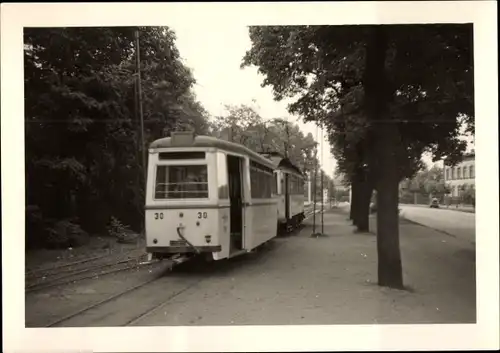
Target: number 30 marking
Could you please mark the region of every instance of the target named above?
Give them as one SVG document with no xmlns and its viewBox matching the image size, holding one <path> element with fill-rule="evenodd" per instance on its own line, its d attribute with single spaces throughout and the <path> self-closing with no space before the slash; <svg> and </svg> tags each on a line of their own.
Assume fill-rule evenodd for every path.
<svg viewBox="0 0 500 353">
<path fill-rule="evenodd" d="M 205 219 L 208 217 L 207 212 L 203 212 L 202 214 L 202 212 L 198 212 L 198 219 L 204 218 Z"/>
<path fill-rule="evenodd" d="M 155 217 L 156 221 L 158 219 L 163 219 L 164 217 L 163 213 L 155 213 Z"/>
</svg>

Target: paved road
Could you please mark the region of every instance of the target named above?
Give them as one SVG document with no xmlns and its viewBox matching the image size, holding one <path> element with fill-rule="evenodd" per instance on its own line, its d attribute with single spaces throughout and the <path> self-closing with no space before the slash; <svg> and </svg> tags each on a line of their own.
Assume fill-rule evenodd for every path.
<svg viewBox="0 0 500 353">
<path fill-rule="evenodd" d="M 475 214 L 444 209 L 434 209 L 408 205 L 400 205 L 402 216 L 409 220 L 429 227 L 441 231 L 445 232 L 458 238 L 469 242 L 475 244 Z"/>
</svg>

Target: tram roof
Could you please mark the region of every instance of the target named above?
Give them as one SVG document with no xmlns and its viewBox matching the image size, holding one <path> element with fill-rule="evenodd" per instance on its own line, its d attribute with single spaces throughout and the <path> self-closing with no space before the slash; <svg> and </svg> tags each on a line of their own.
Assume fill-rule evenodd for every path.
<svg viewBox="0 0 500 353">
<path fill-rule="evenodd" d="M 158 139 L 154 141 L 150 144 L 150 148 L 154 149 L 163 148 L 176 148 L 191 147 L 214 148 L 220 149 L 231 152 L 247 155 L 256 161 L 268 166 L 269 167 L 274 169 L 276 167 L 272 161 L 255 152 L 243 145 L 228 141 L 209 136 L 201 135 L 195 135 L 191 137 L 186 137 L 190 134 L 182 134 L 184 138 L 175 140 L 175 136 Z"/>
<path fill-rule="evenodd" d="M 292 170 L 303 176 L 302 172 L 289 158 L 285 157 L 279 153 L 277 152 L 266 152 L 268 153 L 263 153 L 261 154 L 265 156 L 274 164 L 275 168 L 287 168 Z"/>
</svg>

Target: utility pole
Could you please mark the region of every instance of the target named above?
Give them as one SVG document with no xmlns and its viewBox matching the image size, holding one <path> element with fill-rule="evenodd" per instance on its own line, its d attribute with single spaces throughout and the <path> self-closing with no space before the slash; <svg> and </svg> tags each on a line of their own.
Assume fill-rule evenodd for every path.
<svg viewBox="0 0 500 353">
<path fill-rule="evenodd" d="M 140 48 L 139 39 L 139 32 L 138 28 L 135 32 L 136 46 L 136 56 L 137 86 L 138 103 L 140 123 L 141 148 L 142 154 L 142 163 L 144 178 L 145 185 L 147 181 L 146 158 L 146 154 L 144 136 L 144 125 L 143 112 L 142 99 L 141 76 Z"/>
<path fill-rule="evenodd" d="M 321 233 L 323 236 L 324 232 L 324 201 L 325 203 L 324 196 L 324 184 L 323 186 L 324 180 L 324 173 L 322 168 L 321 173 L 321 189 L 322 195 L 321 214 Z M 321 164 L 323 167 L 323 144 L 324 140 L 323 131 L 323 126 L 321 122 L 320 126 L 321 130 Z"/>
<path fill-rule="evenodd" d="M 332 207 L 333 190 L 333 181 L 330 181 L 329 186 L 329 200 L 330 210 Z"/>
<path fill-rule="evenodd" d="M 316 234 L 316 206 L 317 186 L 317 159 L 317 146 L 316 144 L 315 153 L 315 158 L 314 175 L 313 194 L 313 236 L 317 235 Z"/>
<path fill-rule="evenodd" d="M 286 134 L 286 138 L 285 155 L 287 159 L 289 155 L 288 156 L 289 143 L 290 139 L 289 132 L 289 127 L 288 120 L 286 120 L 285 123 Z"/>
</svg>

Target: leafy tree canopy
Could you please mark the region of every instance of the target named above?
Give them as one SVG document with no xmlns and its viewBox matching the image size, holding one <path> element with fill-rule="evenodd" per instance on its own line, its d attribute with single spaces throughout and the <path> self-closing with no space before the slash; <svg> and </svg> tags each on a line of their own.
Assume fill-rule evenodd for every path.
<svg viewBox="0 0 500 353">
<path fill-rule="evenodd" d="M 284 118 L 277 118 L 269 120 L 264 120 L 253 107 L 245 105 L 233 106 L 235 105 L 226 105 L 226 115 L 215 118 L 212 126 L 215 136 L 234 142 L 240 143 L 257 152 L 278 152 L 284 156 L 286 155 L 300 168 L 304 171 L 310 171 L 314 169 L 316 159 L 315 152 L 316 142 L 311 134 L 304 136 L 298 125 L 291 122 Z"/>
<path fill-rule="evenodd" d="M 77 217 L 82 226 L 96 232 L 103 231 L 112 214 L 139 229 L 141 224 L 144 192 L 143 172 L 140 153 L 139 120 L 136 114 L 136 52 L 135 31 L 139 28 L 144 122 L 146 144 L 162 135 L 165 128 L 169 130 L 189 125 L 200 133 L 207 131 L 208 124 L 206 112 L 193 94 L 192 87 L 195 81 L 190 70 L 183 64 L 175 44 L 175 34 L 166 27 L 114 27 L 106 28 L 83 28 L 26 28 L 24 33 L 27 200 L 29 205 L 38 205 L 46 218 L 61 219 L 68 217 Z"/>
<path fill-rule="evenodd" d="M 363 107 L 366 103 L 364 89 L 365 57 L 371 26 L 268 26 L 250 28 L 252 47 L 245 55 L 242 66 L 255 65 L 264 77 L 263 86 L 272 86 L 277 101 L 289 96 L 297 99 L 289 107 L 290 112 L 299 114 L 306 120 L 323 121 L 330 131 L 329 138 L 340 169 L 348 174 L 370 161 L 370 126 L 374 123 L 367 120 Z M 380 88 L 389 96 L 391 120 L 397 122 L 400 139 L 398 154 L 401 168 L 401 178 L 411 175 L 420 168 L 420 157 L 423 152 L 430 151 L 435 161 L 447 156 L 449 160 L 458 159 L 465 149 L 465 144 L 457 136 L 461 119 L 465 122 L 469 131 L 474 132 L 473 100 L 472 26 L 464 25 L 388 25 L 389 43 L 386 58 L 387 82 L 380 82 Z M 360 158 L 359 149 L 365 151 Z"/>
</svg>

